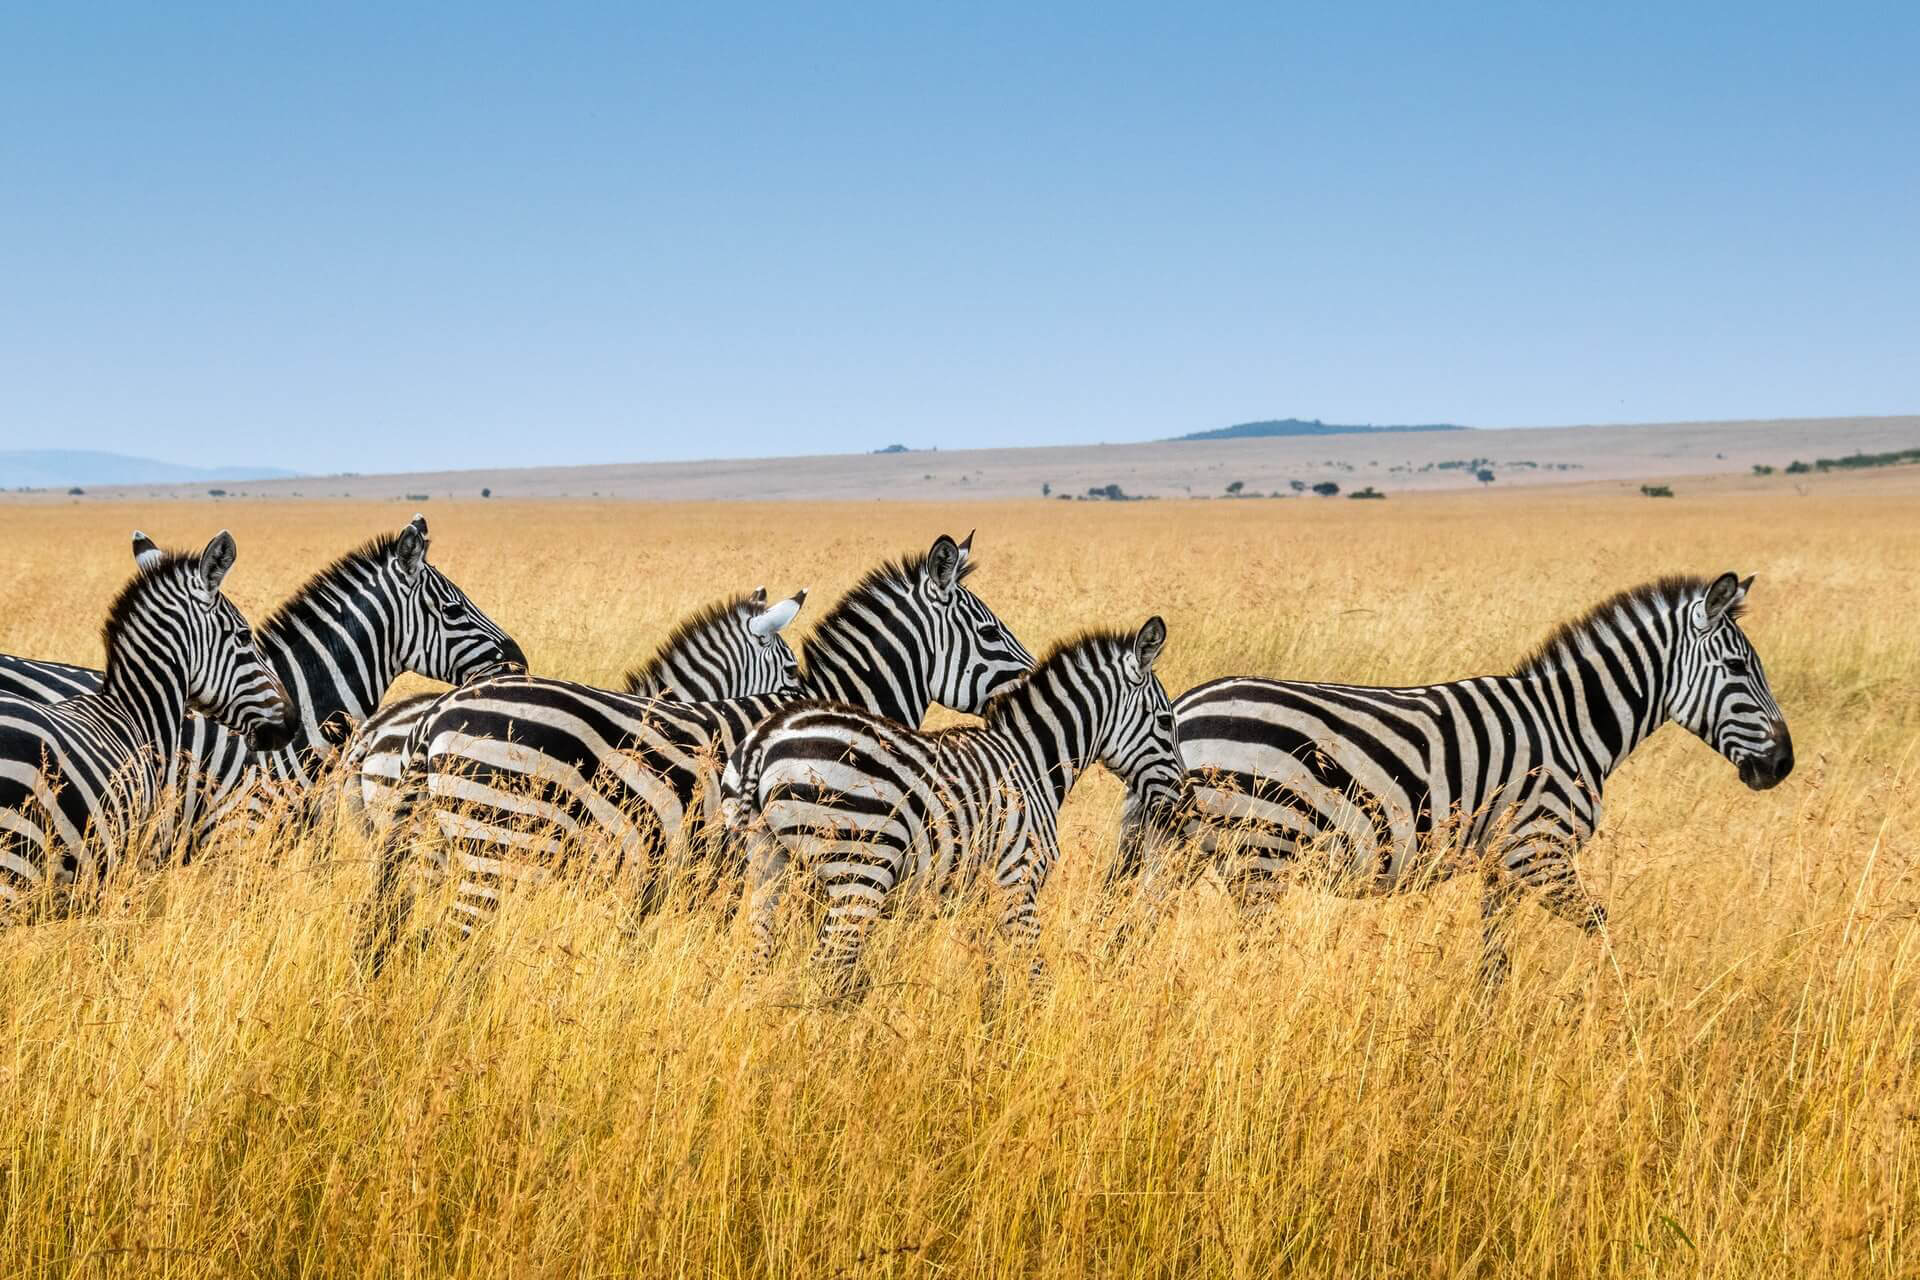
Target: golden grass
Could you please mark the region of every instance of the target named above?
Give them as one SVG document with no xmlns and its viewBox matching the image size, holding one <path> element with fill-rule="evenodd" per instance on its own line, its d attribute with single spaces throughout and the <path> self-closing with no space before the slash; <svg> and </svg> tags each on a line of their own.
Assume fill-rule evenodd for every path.
<svg viewBox="0 0 1920 1280">
<path fill-rule="evenodd" d="M 1296 893 L 1250 938 L 1204 888 L 1123 961 L 1102 959 L 1092 891 L 1115 836 L 1119 789 L 1096 777 L 1068 805 L 1066 861 L 1043 901 L 1055 990 L 981 1013 L 987 961 L 966 920 L 898 922 L 868 948 L 878 990 L 853 1009 L 819 1005 L 795 935 L 770 983 L 748 982 L 739 937 L 683 909 L 626 938 L 608 890 L 554 887 L 527 895 L 471 946 L 434 948 L 368 984 L 348 954 L 367 865 L 360 843 L 309 841 L 277 862 L 247 847 L 133 885 L 96 915 L 0 935 L 0 1275 L 766 1274 L 1909 1275 L 1919 1272 L 1920 698 L 1915 697 L 1920 505 L 1895 497 L 1726 496 L 1687 502 L 1481 494 L 1372 504 L 1337 502 L 659 507 L 574 504 L 433 504 L 434 558 L 520 638 L 540 672 L 611 681 L 689 608 L 742 586 L 814 587 L 813 614 L 875 560 L 979 524 L 977 588 L 1036 648 L 1078 627 L 1168 617 L 1168 688 L 1240 671 L 1404 683 L 1506 668 L 1558 618 L 1660 571 L 1758 572 L 1748 624 L 1791 722 L 1801 766 L 1777 791 L 1750 794 L 1708 747 L 1668 727 L 1618 775 L 1584 874 L 1613 911 L 1609 947 L 1533 910 L 1518 917 L 1513 981 L 1487 1013 L 1475 1005 L 1476 897 L 1461 884 L 1410 901 L 1347 903 Z M 229 523 L 242 550 L 230 592 L 254 617 L 341 548 L 412 514 L 400 504 L 68 506 L 0 506 L 0 650 L 95 661 L 99 614 L 125 572 L 127 528 L 194 545 Z"/>
</svg>

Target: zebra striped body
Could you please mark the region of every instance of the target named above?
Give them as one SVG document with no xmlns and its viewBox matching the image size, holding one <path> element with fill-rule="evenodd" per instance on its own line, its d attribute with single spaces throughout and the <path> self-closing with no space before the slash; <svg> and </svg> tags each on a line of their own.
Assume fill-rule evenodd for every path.
<svg viewBox="0 0 1920 1280">
<path fill-rule="evenodd" d="M 1574 857 L 1599 824 L 1605 780 L 1636 746 L 1669 719 L 1680 722 L 1738 766 L 1742 780 L 1757 790 L 1774 785 L 1792 770 L 1791 738 L 1753 650 L 1736 622 L 1748 585 L 1728 573 L 1717 580 L 1667 579 L 1617 595 L 1559 631 L 1512 675 L 1481 677 L 1432 686 L 1391 689 L 1232 677 L 1198 686 L 1174 703 L 1192 802 L 1215 832 L 1227 832 L 1218 870 L 1242 902 L 1305 871 L 1344 895 L 1375 895 L 1425 888 L 1465 870 L 1486 876 L 1484 976 L 1497 981 L 1507 965 L 1499 927 L 1517 895 L 1528 891 L 1554 913 L 1595 931 L 1606 913 L 1579 883 Z"/>
<path fill-rule="evenodd" d="M 369 715 L 402 669 L 454 683 L 486 671 L 525 667 L 521 649 L 429 561 L 425 518 L 418 516 L 396 535 L 371 541 L 316 575 L 258 629 L 259 646 L 298 708 L 299 722 L 289 746 L 275 752 L 254 752 L 240 735 L 205 717 L 188 717 L 175 735 L 179 750 L 166 757 L 165 782 L 179 798 L 178 828 L 196 844 L 227 816 L 243 809 L 257 820 L 270 797 L 297 798 L 309 793 L 348 727 Z M 91 677 L 95 689 L 104 675 L 77 667 L 10 658 L 0 664 L 0 683 L 10 688 L 70 688 Z M 142 546 L 145 540 L 136 534 L 136 560 L 143 558 Z"/>
<path fill-rule="evenodd" d="M 425 808 L 461 863 L 457 918 L 463 930 L 494 908 L 502 878 L 543 874 L 584 843 L 597 866 L 640 866 L 644 908 L 669 885 L 670 870 L 657 860 L 682 833 L 697 793 L 717 803 L 720 767 L 738 739 L 777 708 L 801 699 L 828 697 L 852 702 L 902 722 L 918 723 L 934 700 L 961 710 L 978 710 L 995 690 L 1031 667 L 1030 655 L 962 580 L 971 568 L 965 549 L 943 535 L 925 556 L 881 567 L 837 604 L 806 642 L 803 684 L 749 698 L 680 703 L 531 678 L 483 681 L 448 695 L 414 729 L 400 810 L 385 843 L 373 922 L 376 965 L 406 908 L 386 912 L 377 905 L 395 897 L 413 815 Z"/>
<path fill-rule="evenodd" d="M 1136 635 L 1094 634 L 1064 645 L 988 704 L 984 725 L 924 733 L 852 707 L 814 703 L 785 708 L 755 731 L 755 749 L 738 760 L 740 807 L 732 822 L 751 844 L 747 890 L 757 957 L 763 965 L 771 957 L 774 920 L 789 863 L 797 861 L 820 880 L 828 902 L 821 947 L 850 977 L 867 927 L 904 881 L 945 891 L 989 875 L 1003 898 L 1000 928 L 1029 946 L 1038 937 L 1036 898 L 1059 856 L 1058 811 L 1080 774 L 1103 762 L 1151 805 L 1173 806 L 1183 773 L 1170 705 L 1152 666 L 1165 642 L 1165 625 L 1154 617 Z"/>
<path fill-rule="evenodd" d="M 626 692 L 636 696 L 701 702 L 799 688 L 798 663 L 781 633 L 804 606 L 806 591 L 768 607 L 763 586 L 750 595 L 733 598 L 699 612 L 680 623 L 652 659 L 626 676 Z M 445 695 L 442 691 L 411 696 L 382 708 L 362 725 L 347 749 L 343 781 L 349 806 L 360 815 L 369 831 L 383 829 L 392 820 L 411 733 Z"/>
<path fill-rule="evenodd" d="M 263 749 L 280 745 L 293 730 L 293 709 L 245 620 L 218 589 L 237 554 L 231 536 L 222 531 L 199 556 L 159 554 L 143 566 L 110 609 L 105 631 L 108 666 L 99 690 L 48 705 L 0 697 L 0 909 L 7 909 L 49 881 L 68 885 L 86 875 L 105 876 L 145 832 L 164 785 L 164 762 L 176 752 L 188 708 L 217 717 Z"/>
<path fill-rule="evenodd" d="M 99 691 L 104 677 L 104 671 L 88 667 L 0 654 L 0 697 L 44 704 L 50 704 Z"/>
</svg>

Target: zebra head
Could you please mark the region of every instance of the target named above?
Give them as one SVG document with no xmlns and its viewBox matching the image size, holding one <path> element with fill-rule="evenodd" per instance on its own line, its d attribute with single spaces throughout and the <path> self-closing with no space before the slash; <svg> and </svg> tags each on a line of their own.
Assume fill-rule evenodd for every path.
<svg viewBox="0 0 1920 1280">
<path fill-rule="evenodd" d="M 807 590 L 769 606 L 764 585 L 751 594 L 737 596 L 709 607 L 680 623 L 655 656 L 626 677 L 628 693 L 690 701 L 708 701 L 801 690 L 798 662 L 782 634 L 805 604 Z"/>
<path fill-rule="evenodd" d="M 1772 694 L 1758 656 L 1737 623 L 1753 578 L 1741 580 L 1729 571 L 1683 603 L 1668 699 L 1668 714 L 1737 766 L 1741 780 L 1753 790 L 1769 789 L 1787 777 L 1794 766 L 1794 754 L 1787 724 Z"/>
<path fill-rule="evenodd" d="M 527 670 L 526 658 L 520 647 L 455 584 L 428 561 L 429 537 L 424 515 L 417 514 L 390 543 L 383 567 L 389 580 L 386 588 L 402 612 L 394 627 L 402 665 L 424 677 L 459 685 L 478 676 Z"/>
<path fill-rule="evenodd" d="M 1032 669 L 1035 660 L 1006 625 L 964 583 L 976 566 L 970 559 L 972 532 L 959 544 L 943 533 L 918 565 L 915 588 L 930 647 L 931 697 L 951 709 L 972 713 L 982 711 L 992 694 Z"/>
<path fill-rule="evenodd" d="M 1167 640 L 1165 621 L 1157 615 L 1148 619 L 1133 637 L 1121 637 L 1111 654 L 1116 699 L 1103 739 L 1096 744 L 1096 757 L 1126 783 L 1130 806 L 1144 806 L 1146 812 L 1163 820 L 1171 815 L 1179 799 L 1185 771 L 1180 752 L 1175 719 L 1169 698 L 1153 667 Z"/>
<path fill-rule="evenodd" d="M 136 654 L 142 663 L 171 648 L 184 673 L 189 707 L 244 735 L 251 750 L 274 751 L 290 742 L 299 722 L 283 686 L 260 648 L 245 617 L 219 590 L 238 555 L 233 536 L 223 529 L 197 557 L 164 553 L 148 543 L 144 552 L 136 540 L 137 584 L 147 584 L 149 596 L 162 602 L 159 609 L 131 610 L 118 623 L 119 643 L 109 648 Z"/>
</svg>

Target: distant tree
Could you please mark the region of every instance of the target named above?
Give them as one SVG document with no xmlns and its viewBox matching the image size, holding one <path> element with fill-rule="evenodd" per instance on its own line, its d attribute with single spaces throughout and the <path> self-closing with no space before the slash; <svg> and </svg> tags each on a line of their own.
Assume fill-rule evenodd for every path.
<svg viewBox="0 0 1920 1280">
<path fill-rule="evenodd" d="M 209 496 L 218 498 L 227 496 L 227 490 L 220 488 L 212 488 L 207 491 Z"/>
<path fill-rule="evenodd" d="M 1316 494 L 1323 497 L 1336 496 L 1341 490 L 1337 483 L 1329 481 L 1324 481 L 1312 485 L 1312 491 Z"/>
<path fill-rule="evenodd" d="M 1814 468 L 1809 464 L 1800 460 L 1795 460 L 1787 466 L 1786 473 L 1790 475 L 1806 474 L 1811 472 Z"/>
<path fill-rule="evenodd" d="M 1773 466 L 1765 464 L 1754 464 L 1752 468 L 1753 472 L 1756 476 L 1768 476 L 1774 474 L 1775 470 Z"/>
<path fill-rule="evenodd" d="M 1296 493 L 1306 492 L 1308 486 L 1304 481 L 1297 479 L 1289 480 L 1289 486 L 1292 491 Z"/>
<path fill-rule="evenodd" d="M 1051 496 L 1052 491 L 1051 489 L 1050 482 L 1043 482 L 1042 489 L 1042 493 L 1043 497 Z"/>
<path fill-rule="evenodd" d="M 1495 479 L 1494 472 L 1488 468 L 1483 468 L 1476 471 L 1475 476 L 1478 481 L 1483 485 L 1492 483 Z"/>
<path fill-rule="evenodd" d="M 484 487 L 481 491 L 481 495 L 483 499 L 491 498 L 491 491 L 490 487 Z"/>
<path fill-rule="evenodd" d="M 85 492 L 83 488 L 76 486 L 71 488 L 67 491 L 69 495 L 74 496 L 84 495 Z"/>
<path fill-rule="evenodd" d="M 1241 493 L 1244 487 L 1244 482 L 1237 480 L 1229 483 L 1226 487 L 1225 492 L 1229 495 L 1237 496 Z"/>
<path fill-rule="evenodd" d="M 1370 485 L 1360 490 L 1351 492 L 1347 496 L 1351 499 L 1384 499 L 1388 496 Z"/>
<path fill-rule="evenodd" d="M 1640 492 L 1644 495 L 1651 498 L 1671 498 L 1675 496 L 1670 486 L 1660 485 L 1643 484 L 1640 488 Z"/>
<path fill-rule="evenodd" d="M 421 502 L 429 500 L 429 495 L 425 493 L 409 493 L 405 495 L 406 501 Z"/>
</svg>

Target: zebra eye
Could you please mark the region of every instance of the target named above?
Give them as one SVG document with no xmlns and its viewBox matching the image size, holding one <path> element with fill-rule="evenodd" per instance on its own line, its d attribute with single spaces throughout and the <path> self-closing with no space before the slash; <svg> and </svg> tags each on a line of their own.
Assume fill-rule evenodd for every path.
<svg viewBox="0 0 1920 1280">
<path fill-rule="evenodd" d="M 1749 666 L 1743 658 L 1731 657 L 1724 661 L 1724 667 L 1729 674 L 1738 677 L 1744 677 L 1749 674 Z"/>
<path fill-rule="evenodd" d="M 466 615 L 467 607 L 465 603 L 458 600 L 446 602 L 443 608 L 443 617 L 450 621 L 458 620 Z"/>
<path fill-rule="evenodd" d="M 230 633 L 230 642 L 236 652 L 245 652 L 250 646 L 252 642 L 251 632 L 243 626 Z"/>
</svg>

